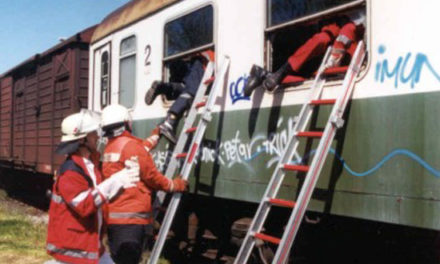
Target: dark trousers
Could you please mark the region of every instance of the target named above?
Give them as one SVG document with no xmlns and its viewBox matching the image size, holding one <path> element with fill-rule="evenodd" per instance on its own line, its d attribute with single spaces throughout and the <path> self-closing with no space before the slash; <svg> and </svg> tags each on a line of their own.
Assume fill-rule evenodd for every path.
<svg viewBox="0 0 440 264">
<path fill-rule="evenodd" d="M 175 115 L 180 118 L 187 109 L 191 106 L 193 99 L 197 92 L 199 86 L 204 74 L 204 68 L 202 62 L 196 59 L 192 61 L 188 64 L 188 69 L 183 79 L 184 88 L 176 92 L 181 92 L 176 100 L 172 105 L 169 112 Z"/>
<path fill-rule="evenodd" d="M 151 229 L 152 231 L 151 225 L 144 225 L 129 224 L 125 225 L 108 225 L 108 236 L 110 251 L 113 261 L 117 264 L 138 264 L 141 258 L 142 253 L 144 248 L 145 248 L 148 236 L 152 235 Z"/>
</svg>

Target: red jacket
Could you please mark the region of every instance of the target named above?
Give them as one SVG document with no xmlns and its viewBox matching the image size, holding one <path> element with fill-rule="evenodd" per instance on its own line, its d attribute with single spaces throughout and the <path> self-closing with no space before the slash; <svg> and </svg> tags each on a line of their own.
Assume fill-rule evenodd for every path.
<svg viewBox="0 0 440 264">
<path fill-rule="evenodd" d="M 108 224 L 148 224 L 152 223 L 151 193 L 152 189 L 159 190 L 170 191 L 173 182 L 158 171 L 150 154 L 146 149 L 142 140 L 132 135 L 127 131 L 124 131 L 122 135 L 110 139 L 104 150 L 102 172 L 105 179 L 124 168 L 125 166 L 124 161 L 133 157 L 137 157 L 140 165 L 140 176 L 141 180 L 136 187 L 123 190 L 116 198 L 109 202 L 109 211 Z"/>
<path fill-rule="evenodd" d="M 96 184 L 94 182 L 89 174 L 85 163 L 82 157 L 74 154 L 63 163 L 53 186 L 52 199 L 50 204 L 47 243 L 47 252 L 59 261 L 78 264 L 93 264 L 99 262 L 99 258 L 104 251 L 101 242 L 101 234 L 103 234 L 103 221 L 102 216 L 106 214 L 97 211 L 101 206 L 104 211 L 106 209 L 102 206 L 106 200 L 98 191 L 94 185 L 101 183 L 101 175 L 97 167 L 97 162 L 94 162 L 95 166 L 94 173 L 96 177 Z M 101 222 L 101 230 L 99 227 Z"/>
</svg>

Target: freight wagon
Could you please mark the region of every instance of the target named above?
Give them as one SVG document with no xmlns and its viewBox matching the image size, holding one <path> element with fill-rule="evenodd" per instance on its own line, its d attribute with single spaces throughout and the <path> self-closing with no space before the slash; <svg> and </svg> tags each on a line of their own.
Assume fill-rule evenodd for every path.
<svg viewBox="0 0 440 264">
<path fill-rule="evenodd" d="M 61 136 L 61 122 L 63 118 L 72 113 L 88 106 L 88 69 L 89 43 L 95 28 L 94 26 L 82 31 L 67 39 L 63 40 L 57 45 L 42 53 L 36 55 L 4 73 L 0 78 L 1 89 L 0 98 L 0 166 L 4 169 L 14 169 L 2 174 L 3 180 L 15 185 L 19 184 L 28 190 L 42 183 L 46 188 L 64 157 L 53 153 Z M 26 177 L 27 173 L 34 176 Z"/>
</svg>

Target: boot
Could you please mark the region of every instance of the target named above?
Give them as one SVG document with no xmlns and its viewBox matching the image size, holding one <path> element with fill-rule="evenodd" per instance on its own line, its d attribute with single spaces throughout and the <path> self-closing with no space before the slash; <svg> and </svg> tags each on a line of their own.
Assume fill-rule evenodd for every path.
<svg viewBox="0 0 440 264">
<path fill-rule="evenodd" d="M 252 69 L 251 67 L 250 75 L 246 83 L 246 85 L 244 89 L 244 95 L 248 97 L 249 96 L 250 96 L 255 89 L 262 84 L 263 81 L 269 72 L 264 69 L 263 68 L 256 65 L 253 65 Z"/>
<path fill-rule="evenodd" d="M 268 91 L 274 91 L 276 87 L 280 84 L 283 79 L 288 73 L 290 70 L 290 65 L 287 63 L 286 63 L 280 67 L 276 72 L 268 74 L 264 81 L 263 82 L 263 87 Z"/>
<path fill-rule="evenodd" d="M 164 121 L 160 124 L 159 125 L 159 131 L 160 135 L 162 135 L 173 144 L 176 144 L 177 141 L 175 133 L 175 128 L 178 122 L 177 116 L 171 113 L 169 113 Z"/>
<path fill-rule="evenodd" d="M 145 102 L 147 105 L 151 105 L 154 101 L 157 96 L 162 93 L 162 89 L 165 84 L 164 82 L 160 81 L 154 81 L 151 87 L 146 94 L 145 98 Z"/>
</svg>

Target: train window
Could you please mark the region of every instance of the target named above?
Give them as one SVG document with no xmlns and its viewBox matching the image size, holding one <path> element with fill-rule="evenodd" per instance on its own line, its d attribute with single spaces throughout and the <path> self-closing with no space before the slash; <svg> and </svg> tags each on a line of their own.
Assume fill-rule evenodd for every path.
<svg viewBox="0 0 440 264">
<path fill-rule="evenodd" d="M 129 108 L 134 107 L 135 93 L 135 82 L 136 74 L 135 76 L 136 68 L 136 36 L 131 36 L 121 41 L 120 48 L 120 56 L 119 71 L 120 75 L 119 82 L 119 103 Z"/>
<path fill-rule="evenodd" d="M 193 49 L 208 45 L 213 44 L 213 6 L 207 6 L 189 14 L 167 23 L 165 26 L 165 58 Z"/>
<path fill-rule="evenodd" d="M 101 76 L 100 80 L 101 96 L 101 108 L 107 106 L 110 100 L 109 81 L 109 55 L 108 51 L 105 51 L 101 56 Z"/>
<path fill-rule="evenodd" d="M 306 80 L 312 78 L 322 59 L 326 49 L 321 49 L 301 62 L 292 63 L 296 58 L 291 56 L 299 49 L 313 42 L 307 42 L 319 32 L 331 36 L 325 45 L 332 45 L 332 42 L 339 36 L 337 32 L 350 22 L 355 22 L 356 26 L 356 34 L 357 41 L 365 38 L 366 12 L 366 0 L 360 0 L 267 0 L 267 14 L 266 43 L 267 47 L 266 52 L 266 68 L 271 71 L 275 71 L 279 69 L 288 62 L 291 66 L 288 70 L 290 74 L 294 75 L 299 80 Z M 337 24 L 337 30 L 329 30 L 324 27 L 331 24 Z M 343 66 L 348 64 L 349 60 L 347 54 L 339 65 Z"/>
<path fill-rule="evenodd" d="M 183 83 L 185 87 L 189 86 L 193 87 L 195 84 L 187 85 L 187 81 L 192 82 L 193 80 L 184 80 L 185 77 L 196 72 L 199 65 L 198 62 L 207 63 L 201 58 L 203 51 L 214 51 L 214 13 L 213 6 L 208 5 L 169 22 L 165 24 L 164 51 L 164 74 L 163 79 L 168 82 L 175 83 Z M 167 90 L 162 98 L 166 106 L 170 106 L 170 101 L 174 100 L 182 91 L 174 89 Z M 213 59 L 213 53 L 209 52 L 203 54 L 210 54 L 209 60 Z"/>
<path fill-rule="evenodd" d="M 314 0 L 310 1 L 300 0 L 268 0 L 268 24 L 270 27 L 305 16 L 311 14 L 331 8 L 336 6 L 340 6 L 344 4 L 349 2 L 353 2 L 353 0 Z"/>
</svg>

